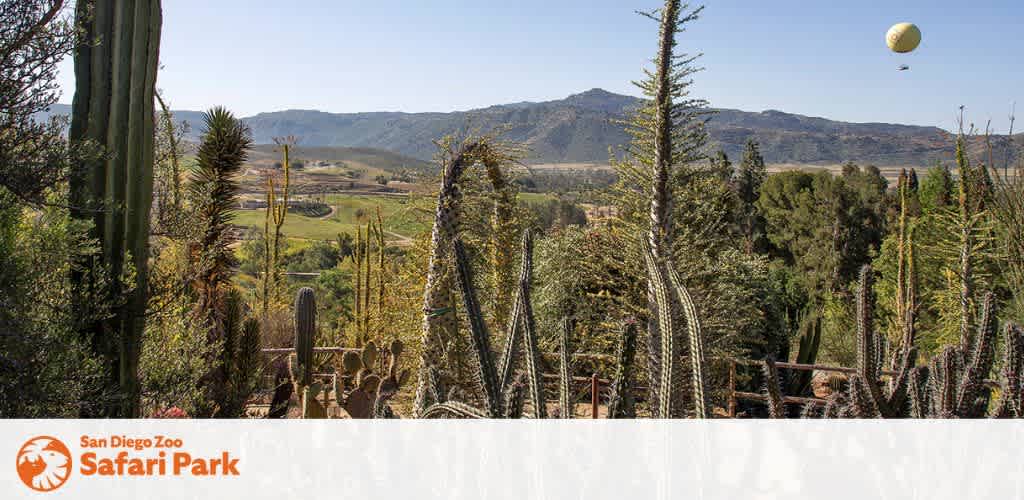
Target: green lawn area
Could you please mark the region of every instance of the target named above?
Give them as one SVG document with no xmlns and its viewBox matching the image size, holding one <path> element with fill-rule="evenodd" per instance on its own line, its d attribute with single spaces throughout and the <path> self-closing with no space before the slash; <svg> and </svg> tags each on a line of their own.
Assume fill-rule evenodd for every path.
<svg viewBox="0 0 1024 500">
<path fill-rule="evenodd" d="M 557 195 L 549 193 L 535 193 L 521 192 L 517 195 L 520 202 L 533 203 L 537 203 L 544 202 L 550 200 L 557 199 Z"/>
<path fill-rule="evenodd" d="M 287 215 L 283 229 L 284 234 L 289 238 L 320 240 L 334 240 L 339 233 L 346 232 L 354 234 L 357 222 L 363 225 L 371 219 L 376 221 L 376 210 L 379 205 L 384 220 L 385 230 L 410 237 L 414 236 L 419 232 L 429 229 L 430 209 L 435 201 L 421 197 L 404 197 L 349 195 L 328 195 L 328 203 L 335 208 L 335 212 L 326 218 L 313 218 L 291 213 Z M 265 210 L 240 210 L 235 212 L 235 224 L 246 226 L 254 226 L 262 230 L 265 218 Z"/>
<path fill-rule="evenodd" d="M 415 196 L 404 197 L 338 194 L 328 195 L 327 202 L 336 209 L 329 217 L 323 218 L 308 217 L 292 212 L 287 215 L 283 230 L 284 234 L 290 239 L 313 240 L 334 240 L 339 233 L 346 232 L 354 234 L 357 220 L 364 226 L 370 220 L 376 221 L 376 210 L 379 205 L 387 231 L 414 238 L 420 232 L 429 230 L 436 201 L 435 197 Z M 235 212 L 235 224 L 246 226 L 255 226 L 258 230 L 262 230 L 265 218 L 265 210 L 239 210 Z M 545 193 L 519 193 L 520 202 L 535 203 L 557 198 L 556 196 Z M 395 237 L 389 236 L 389 241 Z"/>
</svg>

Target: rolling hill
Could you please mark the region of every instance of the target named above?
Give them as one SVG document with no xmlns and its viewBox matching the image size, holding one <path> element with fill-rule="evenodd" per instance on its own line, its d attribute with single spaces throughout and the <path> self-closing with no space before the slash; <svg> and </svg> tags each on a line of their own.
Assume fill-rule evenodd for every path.
<svg viewBox="0 0 1024 500">
<path fill-rule="evenodd" d="M 335 113 L 307 110 L 292 110 L 263 113 L 243 119 L 251 127 L 256 143 L 270 143 L 274 137 L 292 135 L 300 137 L 303 147 L 349 147 L 385 150 L 421 160 L 430 160 L 436 150 L 432 141 L 445 135 L 467 129 L 488 130 L 498 127 L 508 127 L 503 137 L 528 144 L 532 152 L 526 163 L 549 163 L 608 162 L 608 148 L 625 144 L 629 139 L 616 120 L 620 120 L 640 102 L 636 98 L 594 89 L 560 100 L 544 102 L 524 102 L 453 113 L 403 113 L 399 112 Z M 762 152 L 769 163 L 786 164 L 836 164 L 849 161 L 887 166 L 924 166 L 952 158 L 953 135 L 941 128 L 879 123 L 849 123 L 776 111 L 750 112 L 718 108 L 708 126 L 713 143 L 737 159 L 747 139 L 754 136 L 761 144 Z M 195 112 L 176 112 L 178 118 L 192 123 L 191 135 L 198 137 L 200 115 Z M 1005 147 L 1005 137 L 995 137 L 994 146 Z M 53 112 L 67 112 L 56 106 Z"/>
</svg>

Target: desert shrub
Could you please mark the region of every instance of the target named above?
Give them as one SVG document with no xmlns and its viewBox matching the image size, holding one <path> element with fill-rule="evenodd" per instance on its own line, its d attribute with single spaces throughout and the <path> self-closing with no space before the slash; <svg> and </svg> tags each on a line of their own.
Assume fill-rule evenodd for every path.
<svg viewBox="0 0 1024 500">
<path fill-rule="evenodd" d="M 80 340 L 78 330 L 85 321 L 108 315 L 112 304 L 105 296 L 76 296 L 72 294 L 70 280 L 73 257 L 91 254 L 96 250 L 86 236 L 86 226 L 69 218 L 64 211 L 57 209 L 34 210 L 22 208 L 4 188 L 0 187 L 0 319 L 0 418 L 73 417 L 109 403 L 114 396 L 103 389 L 101 363 L 90 355 L 89 346 Z"/>
</svg>

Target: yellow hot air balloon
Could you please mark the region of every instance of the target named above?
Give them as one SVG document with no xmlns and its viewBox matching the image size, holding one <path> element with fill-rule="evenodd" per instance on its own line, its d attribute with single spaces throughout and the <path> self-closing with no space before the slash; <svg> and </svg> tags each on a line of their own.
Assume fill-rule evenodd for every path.
<svg viewBox="0 0 1024 500">
<path fill-rule="evenodd" d="M 917 26 L 911 23 L 898 23 L 890 28 L 886 35 L 886 41 L 889 48 L 893 51 L 899 53 L 908 53 L 916 49 L 920 43 L 922 38 L 921 32 Z"/>
</svg>

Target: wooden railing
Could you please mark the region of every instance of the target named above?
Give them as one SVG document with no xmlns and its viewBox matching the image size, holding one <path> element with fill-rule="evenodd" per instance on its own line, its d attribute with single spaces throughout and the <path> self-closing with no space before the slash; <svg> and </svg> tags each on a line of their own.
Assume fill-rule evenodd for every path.
<svg viewBox="0 0 1024 500">
<path fill-rule="evenodd" d="M 763 394 L 740 391 L 736 388 L 736 366 L 761 366 L 762 360 L 730 359 L 717 359 L 728 363 L 727 407 L 726 414 L 731 418 L 736 418 L 738 401 L 750 401 L 767 402 L 768 398 Z M 592 418 L 597 418 L 600 404 L 600 391 L 611 386 L 611 380 L 599 377 L 597 372 L 588 377 L 576 376 L 572 377 L 572 383 L 581 384 L 586 383 L 589 387 Z M 854 368 L 816 364 L 805 364 L 786 362 L 775 362 L 777 368 L 801 371 L 817 371 L 848 374 L 856 374 L 858 370 Z M 783 403 L 805 405 L 812 404 L 824 406 L 828 402 L 821 398 L 783 395 Z M 614 360 L 614 356 L 594 353 L 576 353 L 571 356 L 575 359 Z M 329 352 L 333 353 L 360 352 L 360 349 L 343 347 L 315 347 L 313 352 Z M 294 352 L 294 348 L 263 348 L 262 353 L 276 357 Z M 880 370 L 881 377 L 896 377 L 897 372 L 890 370 Z M 542 377 L 547 380 L 557 380 L 559 375 L 552 373 L 543 373 Z M 637 394 L 642 394 L 647 388 L 638 386 L 633 388 Z M 989 386 L 998 386 L 995 381 L 985 379 L 984 383 Z M 546 352 L 541 354 L 548 357 L 556 357 L 558 353 Z M 582 396 L 582 392 L 575 392 L 576 397 Z M 333 374 L 316 374 L 325 377 Z"/>
</svg>

